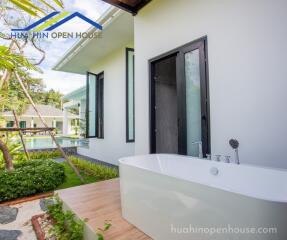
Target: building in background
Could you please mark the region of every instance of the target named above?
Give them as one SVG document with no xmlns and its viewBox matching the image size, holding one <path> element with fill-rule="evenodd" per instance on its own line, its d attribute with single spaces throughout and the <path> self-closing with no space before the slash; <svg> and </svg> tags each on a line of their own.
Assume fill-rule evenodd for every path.
<svg viewBox="0 0 287 240">
<path fill-rule="evenodd" d="M 78 114 L 79 124 L 78 123 L 79 129 L 79 136 L 84 137 L 85 137 L 86 133 L 86 86 L 79 88 L 63 96 L 63 101 L 67 101 L 63 104 L 63 112 L 64 116 L 63 123 L 63 135 L 67 135 L 69 131 L 69 109 L 76 109 L 78 110 Z"/>
<path fill-rule="evenodd" d="M 52 127 L 57 129 L 58 134 L 64 133 L 64 128 L 63 119 L 66 118 L 66 128 L 65 135 L 73 134 L 74 130 L 72 126 L 72 121 L 78 120 L 78 116 L 71 113 L 66 113 L 64 118 L 64 112 L 61 110 L 54 107 L 55 106 L 37 104 L 36 107 L 48 125 L 48 127 Z M 33 107 L 29 105 L 25 112 L 19 117 L 19 124 L 21 128 L 29 128 L 44 127 L 44 126 L 38 116 Z M 6 119 L 6 127 L 11 127 L 15 126 L 14 117 L 12 111 L 6 111 L 8 112 L 3 112 L 2 116 Z"/>
</svg>

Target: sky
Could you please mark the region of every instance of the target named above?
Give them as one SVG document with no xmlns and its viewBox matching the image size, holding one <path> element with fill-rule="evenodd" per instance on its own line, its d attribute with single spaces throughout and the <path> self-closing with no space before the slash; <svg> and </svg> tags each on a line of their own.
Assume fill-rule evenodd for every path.
<svg viewBox="0 0 287 240">
<path fill-rule="evenodd" d="M 40 66 L 44 73 L 33 73 L 33 76 L 42 78 L 46 86 L 46 90 L 52 89 L 57 90 L 64 94 L 65 94 L 85 85 L 86 76 L 82 75 L 59 72 L 60 71 L 53 71 L 52 69 L 59 60 L 79 39 L 59 39 L 48 39 L 40 43 L 42 48 L 46 51 L 46 58 Z M 100 0 L 63 0 L 65 6 L 64 10 L 67 11 L 74 12 L 76 11 L 81 13 L 89 18 L 95 22 L 107 9 L 110 5 L 107 4 Z M 74 18 L 56 29 L 57 32 L 84 32 L 91 27 L 88 23 L 78 18 Z M 29 57 L 29 54 L 33 55 L 32 51 L 28 47 L 25 55 Z M 38 19 L 32 19 L 32 23 Z"/>
<path fill-rule="evenodd" d="M 50 39 L 45 47 L 46 53 L 46 58 L 41 67 L 44 72 L 45 73 L 36 75 L 42 77 L 47 89 L 51 89 L 52 88 L 59 91 L 64 94 L 65 94 L 85 85 L 86 78 L 87 77 L 83 75 L 64 73 L 52 70 L 52 68 L 58 61 L 77 41 L 77 39 Z M 109 6 L 109 5 L 100 0 L 64 0 L 65 7 L 65 11 L 77 11 L 83 14 L 92 20 L 96 21 Z M 89 24 L 77 18 L 75 18 L 56 29 L 57 31 L 72 32 L 83 32 L 90 28 Z"/>
</svg>

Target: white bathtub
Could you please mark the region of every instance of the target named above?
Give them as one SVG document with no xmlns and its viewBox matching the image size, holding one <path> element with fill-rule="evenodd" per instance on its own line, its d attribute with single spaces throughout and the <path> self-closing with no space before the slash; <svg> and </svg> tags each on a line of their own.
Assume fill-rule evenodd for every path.
<svg viewBox="0 0 287 240">
<path fill-rule="evenodd" d="M 287 171 L 246 165 L 229 164 L 182 156 L 161 154 L 130 157 L 120 159 L 120 177 L 122 212 L 125 219 L 154 239 L 165 240 L 175 240 L 179 239 L 198 240 L 208 239 L 217 240 L 229 240 L 236 239 L 247 240 L 251 239 L 262 240 L 287 240 Z M 211 171 L 216 172 L 218 169 L 218 175 L 213 175 Z"/>
</svg>

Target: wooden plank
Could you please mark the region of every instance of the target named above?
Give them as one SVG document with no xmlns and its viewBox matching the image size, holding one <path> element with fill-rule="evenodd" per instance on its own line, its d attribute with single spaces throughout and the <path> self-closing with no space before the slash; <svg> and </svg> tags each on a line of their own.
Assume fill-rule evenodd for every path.
<svg viewBox="0 0 287 240">
<path fill-rule="evenodd" d="M 121 213 L 120 192 L 119 179 L 110 180 L 71 188 L 58 191 L 59 196 L 72 211 L 81 219 L 87 219 L 87 223 L 91 229 L 92 229 L 96 232 L 98 228 L 103 228 L 104 224 L 106 220 L 111 220 L 112 226 L 105 234 L 105 239 L 114 240 L 150 240 L 151 238 L 129 223 L 122 217 Z"/>
</svg>

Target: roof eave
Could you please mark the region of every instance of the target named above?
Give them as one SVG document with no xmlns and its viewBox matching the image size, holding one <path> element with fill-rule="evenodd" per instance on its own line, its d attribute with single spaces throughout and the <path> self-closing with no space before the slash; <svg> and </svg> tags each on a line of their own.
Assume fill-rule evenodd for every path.
<svg viewBox="0 0 287 240">
<path fill-rule="evenodd" d="M 112 2 L 114 1 L 108 0 L 102 0 L 105 2 L 109 4 L 119 8 L 130 13 L 134 16 L 137 15 L 138 11 L 150 2 L 152 1 L 150 0 L 141 0 L 139 4 L 138 4 L 134 7 L 131 6 L 125 3 L 119 1 L 116 3 Z"/>
<path fill-rule="evenodd" d="M 52 70 L 58 71 L 62 71 L 61 70 L 60 68 L 71 58 L 72 58 L 75 53 L 76 53 L 92 39 L 87 38 L 89 39 L 81 39 L 74 44 L 53 67 Z M 112 6 L 111 7 L 107 9 L 105 13 L 99 18 L 97 22 L 101 25 L 103 26 L 120 10 Z M 89 35 L 90 34 L 93 33 L 99 30 L 92 27 L 88 30 Z"/>
</svg>

